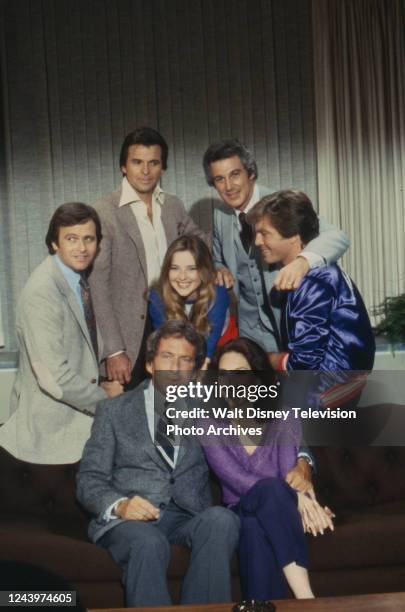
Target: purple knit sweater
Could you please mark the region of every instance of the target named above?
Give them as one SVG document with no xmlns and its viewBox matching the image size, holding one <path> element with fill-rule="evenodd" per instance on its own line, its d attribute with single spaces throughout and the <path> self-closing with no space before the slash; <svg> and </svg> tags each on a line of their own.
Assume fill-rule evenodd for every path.
<svg viewBox="0 0 405 612">
<path fill-rule="evenodd" d="M 208 464 L 219 479 L 222 488 L 223 502 L 229 506 L 237 504 L 241 496 L 249 490 L 257 481 L 269 477 L 279 477 L 284 478 L 290 469 L 296 464 L 299 445 L 299 436 L 294 424 L 278 422 L 262 423 L 261 426 L 266 429 L 261 443 L 250 456 L 243 446 L 238 442 L 238 438 L 221 437 L 215 441 L 206 439 L 201 440 Z M 210 421 L 204 421 L 204 428 L 212 424 L 218 425 L 218 422 Z"/>
</svg>

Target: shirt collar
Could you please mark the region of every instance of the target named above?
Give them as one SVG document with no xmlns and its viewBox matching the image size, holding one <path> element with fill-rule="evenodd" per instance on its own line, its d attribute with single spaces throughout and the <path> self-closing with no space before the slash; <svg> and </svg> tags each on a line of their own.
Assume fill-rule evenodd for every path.
<svg viewBox="0 0 405 612">
<path fill-rule="evenodd" d="M 235 212 L 238 218 L 239 218 L 240 213 L 243 212 L 248 215 L 248 213 L 260 199 L 259 186 L 258 188 L 257 182 L 255 182 L 253 191 L 250 199 L 246 207 L 243 211 L 237 210 L 235 210 Z"/>
<path fill-rule="evenodd" d="M 122 189 L 119 203 L 119 207 L 120 207 L 133 203 L 143 202 L 141 198 L 137 192 L 131 185 L 125 175 L 122 182 Z M 163 205 L 164 199 L 164 192 L 158 184 L 154 190 L 152 197 L 161 205 Z"/>
<path fill-rule="evenodd" d="M 79 284 L 81 277 L 80 273 L 73 270 L 65 264 L 62 261 L 57 253 L 54 256 L 57 263 L 63 275 L 71 288 L 75 291 Z"/>
</svg>

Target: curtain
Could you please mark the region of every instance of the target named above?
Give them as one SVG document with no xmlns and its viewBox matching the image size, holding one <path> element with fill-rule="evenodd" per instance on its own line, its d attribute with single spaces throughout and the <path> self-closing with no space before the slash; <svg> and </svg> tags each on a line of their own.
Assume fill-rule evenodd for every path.
<svg viewBox="0 0 405 612">
<path fill-rule="evenodd" d="M 45 256 L 44 235 L 53 210 L 63 202 L 77 200 L 90 203 L 115 189 L 121 181 L 117 158 L 124 136 L 136 127 L 147 124 L 160 130 L 169 143 L 169 168 L 163 179 L 163 189 L 179 195 L 202 228 L 210 227 L 213 192 L 205 183 L 200 160 L 209 142 L 234 135 L 247 144 L 257 156 L 260 181 L 275 188 L 293 186 L 304 189 L 316 200 L 310 0 L 35 0 L 5 0 L 0 5 L 1 82 L 0 87 L 4 137 L 0 145 L 0 171 L 5 173 L 1 195 L 0 291 L 3 295 L 6 347 L 14 347 L 13 321 L 16 300 L 31 271 Z"/>
<path fill-rule="evenodd" d="M 387 296 L 396 295 L 405 291 L 405 203 L 404 192 L 405 170 L 405 4 L 403 0 L 313 0 L 314 69 L 319 202 L 319 212 L 349 233 L 352 245 L 344 259 L 344 265 L 360 288 L 370 311 Z"/>
</svg>

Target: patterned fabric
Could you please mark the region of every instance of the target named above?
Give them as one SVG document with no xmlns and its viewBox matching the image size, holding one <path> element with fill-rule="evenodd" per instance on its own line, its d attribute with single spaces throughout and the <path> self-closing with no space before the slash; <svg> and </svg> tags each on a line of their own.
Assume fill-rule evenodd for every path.
<svg viewBox="0 0 405 612">
<path fill-rule="evenodd" d="M 80 281 L 80 285 L 81 295 L 83 306 L 84 314 L 90 337 L 94 352 L 98 362 L 98 349 L 97 332 L 96 321 L 92 301 L 90 289 L 87 279 L 82 275 Z"/>
<path fill-rule="evenodd" d="M 160 416 L 155 433 L 155 443 L 156 447 L 171 470 L 174 470 L 174 433 L 168 434 L 167 431 L 167 426 L 172 424 L 172 420 L 167 417 L 166 410 L 169 404 L 165 401 L 164 406 L 164 410 Z"/>
</svg>

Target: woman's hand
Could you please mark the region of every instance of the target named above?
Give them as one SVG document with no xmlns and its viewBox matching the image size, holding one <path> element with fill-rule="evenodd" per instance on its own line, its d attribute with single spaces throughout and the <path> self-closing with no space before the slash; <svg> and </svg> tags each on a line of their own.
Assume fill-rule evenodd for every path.
<svg viewBox="0 0 405 612">
<path fill-rule="evenodd" d="M 308 493 L 311 498 L 315 499 L 315 495 L 312 480 L 312 468 L 306 459 L 302 457 L 299 457 L 296 464 L 287 474 L 285 480 L 294 489 L 302 493 Z"/>
<path fill-rule="evenodd" d="M 306 533 L 311 533 L 316 537 L 318 533 L 323 534 L 325 529 L 329 528 L 334 531 L 333 519 L 335 515 L 333 513 L 328 507 L 322 508 L 315 498 L 305 493 L 297 492 L 298 500 L 298 510 L 300 514 L 305 534 Z"/>
</svg>

